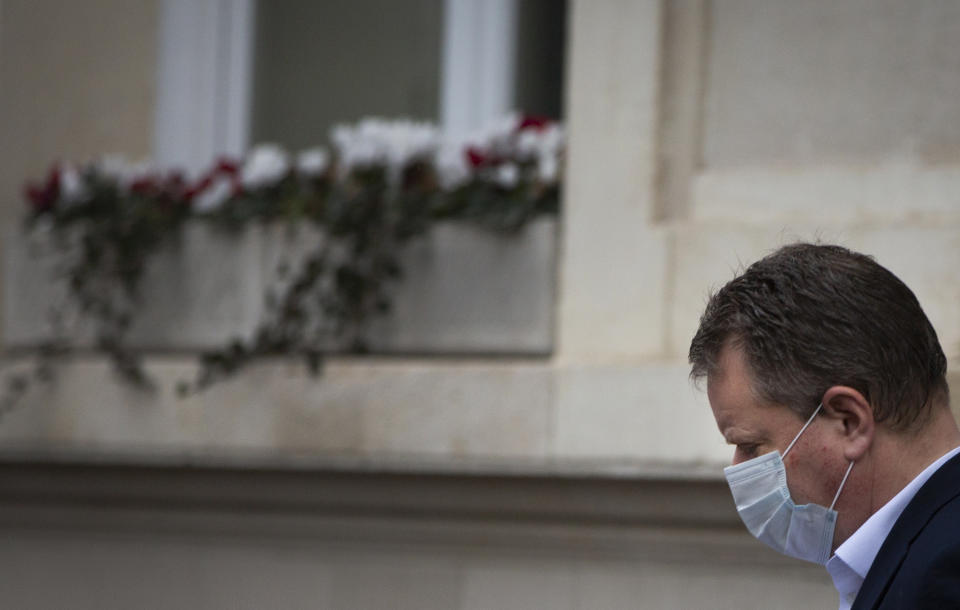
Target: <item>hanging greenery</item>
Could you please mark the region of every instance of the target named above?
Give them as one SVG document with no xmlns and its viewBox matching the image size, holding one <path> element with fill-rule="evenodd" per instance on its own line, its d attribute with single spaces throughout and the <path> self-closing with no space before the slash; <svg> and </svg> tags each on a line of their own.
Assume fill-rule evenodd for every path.
<svg viewBox="0 0 960 610">
<path fill-rule="evenodd" d="M 429 231 L 435 222 L 451 220 L 474 223 L 498 232 L 517 232 L 538 215 L 557 213 L 563 148 L 562 127 L 548 120 L 509 116 L 477 134 L 455 141 L 443 138 L 435 126 L 425 123 L 372 119 L 333 128 L 330 148 L 315 148 L 292 155 L 274 145 L 257 146 L 243 159 L 220 158 L 208 171 L 192 181 L 181 171 L 165 171 L 111 157 L 83 165 L 56 164 L 43 182 L 27 184 L 25 192 L 29 205 L 27 231 L 46 235 L 55 250 L 56 278 L 67 286 L 68 302 L 51 312 L 52 335 L 39 351 L 33 378 L 47 379 L 54 359 L 70 350 L 74 333 L 65 320 L 82 318 L 93 327 L 94 347 L 108 356 L 124 379 L 145 388 L 153 384 L 141 365 L 141 355 L 127 346 L 126 336 L 142 305 L 141 288 L 144 273 L 155 254 L 182 231 L 186 223 L 203 222 L 226 232 L 238 232 L 252 223 L 308 223 L 324 235 L 305 256 L 279 266 L 273 289 L 265 295 L 266 313 L 250 336 L 238 337 L 218 349 L 200 354 L 197 376 L 180 384 L 181 393 L 195 392 L 236 373 L 256 358 L 280 355 L 301 357 L 313 374 L 320 371 L 325 356 L 334 351 L 364 352 L 367 323 L 390 310 L 390 284 L 403 278 L 399 254 L 408 241 Z M 9 380 L 7 402 L 14 401 L 29 387 L 30 377 L 20 373 Z"/>
</svg>

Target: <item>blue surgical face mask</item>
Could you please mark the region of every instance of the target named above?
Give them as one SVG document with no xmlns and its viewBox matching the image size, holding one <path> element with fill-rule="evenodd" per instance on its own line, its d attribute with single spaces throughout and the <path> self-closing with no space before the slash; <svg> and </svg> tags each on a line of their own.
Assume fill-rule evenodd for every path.
<svg viewBox="0 0 960 610">
<path fill-rule="evenodd" d="M 774 451 L 724 469 L 724 473 L 734 499 L 738 513 L 749 531 L 758 539 L 780 553 L 799 559 L 824 564 L 830 558 L 837 513 L 833 508 L 853 467 L 852 460 L 829 508 L 812 503 L 799 506 L 792 501 L 787 483 L 785 467 L 779 451 Z M 784 458 L 821 409 L 820 404 L 784 452 Z"/>
</svg>

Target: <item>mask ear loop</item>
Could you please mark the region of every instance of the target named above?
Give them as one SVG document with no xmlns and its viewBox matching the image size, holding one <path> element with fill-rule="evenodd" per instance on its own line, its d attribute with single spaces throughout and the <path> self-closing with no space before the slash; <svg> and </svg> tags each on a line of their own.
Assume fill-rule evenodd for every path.
<svg viewBox="0 0 960 610">
<path fill-rule="evenodd" d="M 785 458 L 787 454 L 792 448 L 797 441 L 805 430 L 813 421 L 815 417 L 822 407 L 822 402 L 817 408 L 791 442 L 787 448 L 782 455 L 783 458 Z"/>
<path fill-rule="evenodd" d="M 838 489 L 832 503 L 829 508 L 832 510 L 839 497 L 840 494 L 850 474 L 855 463 L 854 461 L 851 461 Z"/>
</svg>

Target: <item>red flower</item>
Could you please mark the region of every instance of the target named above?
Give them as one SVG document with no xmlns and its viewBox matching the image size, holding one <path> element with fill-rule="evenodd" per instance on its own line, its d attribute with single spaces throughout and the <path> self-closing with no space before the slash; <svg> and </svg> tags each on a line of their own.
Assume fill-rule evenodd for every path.
<svg viewBox="0 0 960 610">
<path fill-rule="evenodd" d="M 130 185 L 130 192 L 141 195 L 147 195 L 155 193 L 158 189 L 158 181 L 156 177 L 152 176 L 144 176 L 133 181 Z"/>
<path fill-rule="evenodd" d="M 41 213 L 51 210 L 54 206 L 60 194 L 60 168 L 55 164 L 50 170 L 45 184 L 33 184 L 29 183 L 24 187 L 25 195 L 36 212 Z"/>
<path fill-rule="evenodd" d="M 218 174 L 222 173 L 234 176 L 238 175 L 239 171 L 239 164 L 235 161 L 227 157 L 221 157 L 212 171 L 213 174 Z"/>
<path fill-rule="evenodd" d="M 547 117 L 528 115 L 523 118 L 517 127 L 517 131 L 521 131 L 527 129 L 541 130 L 547 127 L 551 121 Z"/>
<path fill-rule="evenodd" d="M 466 149 L 465 153 L 469 163 L 472 168 L 479 168 L 489 163 L 490 159 L 484 151 L 476 147 L 471 146 Z"/>
<path fill-rule="evenodd" d="M 212 184 L 213 178 L 213 174 L 207 174 L 192 186 L 188 188 L 184 191 L 184 197 L 187 201 L 191 201 L 198 195 L 207 189 Z"/>
<path fill-rule="evenodd" d="M 240 171 L 237 163 L 224 157 L 195 183 L 183 192 L 183 199 L 186 204 L 193 205 L 195 199 L 212 187 L 216 183 L 226 178 L 231 186 L 231 197 L 236 197 L 242 194 L 243 190 L 239 175 Z"/>
<path fill-rule="evenodd" d="M 172 171 L 164 176 L 159 176 L 155 178 L 155 182 L 157 191 L 159 205 L 165 208 L 180 205 L 189 205 L 189 201 L 186 197 L 187 185 L 182 173 L 178 171 Z"/>
<path fill-rule="evenodd" d="M 186 188 L 186 182 L 183 173 L 179 171 L 172 171 L 167 175 L 163 185 L 165 191 L 172 194 L 181 194 Z"/>
<path fill-rule="evenodd" d="M 240 179 L 240 166 L 237 162 L 226 157 L 222 157 L 217 164 L 212 173 L 212 178 L 218 175 L 224 175 L 229 176 L 232 188 L 232 197 L 237 197 L 243 193 L 243 188 Z"/>
<path fill-rule="evenodd" d="M 233 188 L 232 196 L 239 196 L 242 192 L 242 187 L 239 180 L 239 173 L 240 169 L 238 163 L 227 157 L 221 157 L 215 165 L 195 183 L 191 186 L 183 191 L 183 198 L 188 203 L 192 202 L 195 198 L 212 186 L 214 182 L 219 176 L 224 175 L 228 176 L 231 180 Z M 183 181 L 182 175 L 178 175 L 176 179 Z"/>
</svg>

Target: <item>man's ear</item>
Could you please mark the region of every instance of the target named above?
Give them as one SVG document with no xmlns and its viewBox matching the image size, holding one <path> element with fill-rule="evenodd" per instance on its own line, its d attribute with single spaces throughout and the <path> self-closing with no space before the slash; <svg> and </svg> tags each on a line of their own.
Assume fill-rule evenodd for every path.
<svg viewBox="0 0 960 610">
<path fill-rule="evenodd" d="M 858 461 L 872 445 L 875 433 L 875 423 L 871 406 L 860 392 L 847 386 L 833 386 L 824 393 L 822 401 L 824 413 L 838 422 L 842 427 L 842 434 L 844 441 L 844 456 L 851 461 Z"/>
</svg>

